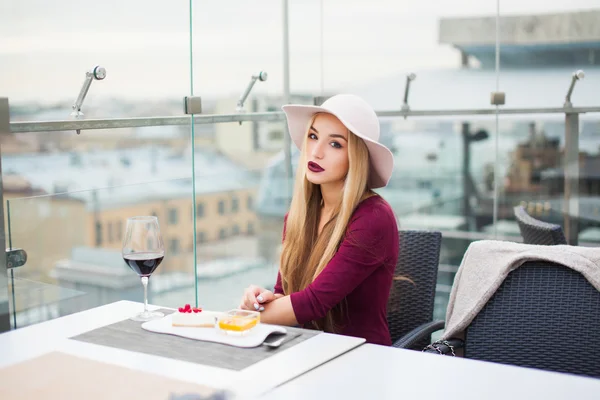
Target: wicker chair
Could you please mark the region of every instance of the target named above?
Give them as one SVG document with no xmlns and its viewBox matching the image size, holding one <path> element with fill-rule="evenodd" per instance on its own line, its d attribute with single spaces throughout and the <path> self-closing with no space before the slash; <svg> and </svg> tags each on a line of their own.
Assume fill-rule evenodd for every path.
<svg viewBox="0 0 600 400">
<path fill-rule="evenodd" d="M 408 277 L 411 281 L 395 279 L 389 295 L 387 320 L 392 340 L 395 347 L 411 348 L 420 350 L 431 341 L 431 335 L 424 335 L 415 341 L 411 339 L 411 332 L 423 330 L 424 325 L 433 331 L 443 328 L 443 321 L 432 321 L 440 250 L 442 236 L 440 232 L 432 231 L 399 230 L 399 237 L 400 252 L 395 272 L 396 277 Z"/>
<path fill-rule="evenodd" d="M 568 244 L 561 226 L 540 221 L 532 217 L 528 214 L 523 206 L 518 206 L 514 208 L 514 213 L 519 226 L 519 228 L 525 244 L 548 245 L 553 245 Z"/>
<path fill-rule="evenodd" d="M 600 293 L 580 273 L 561 265 L 541 261 L 526 263 L 510 273 L 494 295 L 466 329 L 464 341 L 451 340 L 452 349 L 442 343 L 425 351 L 446 354 L 461 347 L 466 358 L 600 378 L 600 348 L 595 344 L 600 343 Z"/>
</svg>

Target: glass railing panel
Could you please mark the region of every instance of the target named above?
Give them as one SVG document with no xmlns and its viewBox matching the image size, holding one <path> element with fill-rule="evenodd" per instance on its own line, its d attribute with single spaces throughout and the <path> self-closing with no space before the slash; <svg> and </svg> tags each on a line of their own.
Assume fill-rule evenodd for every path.
<svg viewBox="0 0 600 400">
<path fill-rule="evenodd" d="M 400 118 L 381 118 L 382 141 L 392 149 L 395 157 L 395 169 L 393 177 L 388 187 L 377 191 L 391 203 L 398 217 L 400 229 L 434 230 L 442 232 L 443 236 L 435 304 L 435 316 L 443 319 L 455 274 L 470 243 L 475 240 L 490 239 L 517 241 L 522 240 L 511 209 L 502 202 L 495 202 L 496 193 L 504 193 L 504 184 L 509 180 L 514 151 L 518 148 L 522 130 L 529 116 L 516 116 L 498 121 L 499 138 L 496 138 L 496 119 L 492 116 Z M 498 170 L 498 182 L 495 174 Z"/>
<path fill-rule="evenodd" d="M 138 276 L 125 265 L 121 253 L 127 217 L 142 215 L 154 215 L 158 217 L 165 246 L 166 258 L 150 280 L 149 302 L 153 302 L 164 286 L 162 282 L 172 275 L 181 276 L 176 285 L 169 285 L 168 290 L 194 286 L 193 265 L 191 258 L 191 179 L 185 178 L 139 184 L 8 200 L 10 247 L 24 249 L 28 256 L 26 264 L 14 270 L 14 297 L 13 310 L 17 328 L 120 300 L 143 301 L 142 288 Z"/>
<path fill-rule="evenodd" d="M 570 226 L 576 230 L 575 237 L 579 239 L 579 245 L 597 245 L 599 239 L 597 233 L 600 226 L 600 187 L 596 178 L 600 167 L 600 143 L 598 139 L 600 115 L 595 113 L 578 116 L 578 130 L 575 134 L 577 149 L 567 150 L 565 116 L 535 116 L 515 122 L 515 128 L 512 135 L 501 135 L 500 143 L 515 143 L 513 150 L 509 153 L 510 161 L 499 187 L 499 222 L 507 224 L 512 218 L 514 206 L 523 205 L 530 216 L 543 221 L 561 225 L 566 234 Z M 565 195 L 565 170 L 568 178 L 575 171 L 579 176 L 577 189 L 569 195 Z M 577 154 L 571 163 L 567 159 L 567 153 Z M 564 168 L 572 164 L 575 168 Z"/>
<path fill-rule="evenodd" d="M 51 120 L 68 119 L 85 80 L 86 73 L 98 65 L 105 69 L 105 79 L 93 80 L 81 108 L 86 118 L 112 118 L 174 115 L 181 114 L 183 96 L 188 95 L 190 86 L 189 65 L 189 1 L 165 2 L 152 2 L 137 0 L 122 2 L 110 0 L 101 4 L 89 1 L 61 1 L 49 3 L 37 0 L 25 0 L 2 7 L 0 14 L 0 79 L 3 95 L 10 98 L 12 121 Z"/>
<path fill-rule="evenodd" d="M 214 139 L 197 146 L 195 170 L 196 182 L 196 252 L 198 284 L 198 301 L 201 306 L 214 309 L 237 308 L 244 289 L 252 283 L 269 289 L 274 286 L 279 266 L 280 245 L 282 241 L 283 221 L 289 205 L 292 181 L 285 177 L 295 169 L 296 157 L 288 164 L 283 152 L 285 130 L 284 121 L 273 122 L 216 123 Z"/>
<path fill-rule="evenodd" d="M 401 228 L 412 229 L 434 229 L 448 231 L 478 232 L 489 223 L 493 215 L 493 169 L 495 158 L 494 126 L 493 117 L 456 117 L 401 118 L 382 118 L 380 122 L 382 134 L 381 141 L 391 149 L 395 158 L 395 170 L 389 185 L 379 191 L 392 205 L 398 216 Z"/>
<path fill-rule="evenodd" d="M 10 236 L 9 247 L 25 249 L 28 256 L 26 264 L 14 270 L 14 301 L 13 308 L 17 328 L 23 326 L 120 300 L 143 301 L 139 277 L 123 263 L 121 251 L 126 220 L 129 216 L 144 215 L 156 215 L 159 219 L 166 249 L 166 259 L 151 279 L 149 301 L 151 302 L 160 285 L 161 275 L 179 274 L 187 272 L 188 280 L 179 284 L 193 287 L 193 264 L 189 256 L 191 252 L 191 220 L 189 216 L 191 183 L 189 178 L 148 183 L 9 200 L 7 207 L 10 214 L 9 227 Z"/>
<path fill-rule="evenodd" d="M 112 148 L 98 150 L 82 147 L 77 150 L 43 153 L 3 155 L 4 187 L 7 247 L 25 249 L 28 257 L 26 264 L 13 269 L 9 281 L 15 280 L 9 294 L 14 313 L 13 324 L 19 327 L 119 300 L 142 300 L 139 278 L 126 267 L 120 255 L 126 218 L 138 215 L 156 215 L 161 225 L 167 256 L 150 283 L 150 302 L 164 290 L 194 289 L 192 202 L 191 150 L 183 138 L 167 127 L 140 128 L 148 138 L 139 142 L 123 140 Z M 175 306 L 185 299 L 189 302 L 187 294 L 178 301 L 159 303 L 166 306 Z M 159 278 L 163 276 L 177 276 L 175 283 L 161 283 L 171 278 Z M 87 136 L 102 135 L 102 131 L 86 132 Z"/>
<path fill-rule="evenodd" d="M 363 95 L 377 110 L 400 110 L 407 94 L 407 105 L 411 110 L 452 109 L 475 109 L 490 108 L 490 93 L 495 90 L 496 79 L 495 66 L 494 20 L 496 13 L 496 2 L 479 3 L 476 9 L 458 7 L 452 3 L 447 3 L 434 11 L 423 3 L 402 6 L 382 1 L 376 2 L 366 10 L 359 2 L 349 6 L 343 2 L 325 2 L 325 76 L 326 88 L 334 90 L 341 88 Z M 475 26 L 484 32 L 476 36 L 472 35 L 473 26 L 466 26 L 464 20 L 475 14 L 492 21 Z M 470 41 L 477 41 L 485 51 L 483 57 L 473 51 Z M 361 38 L 350 45 L 346 38 L 350 35 Z M 408 75 L 411 79 L 408 94 L 405 90 Z M 355 20 L 364 21 L 356 26 Z"/>
<path fill-rule="evenodd" d="M 282 56 L 283 52 L 282 35 L 282 2 L 277 0 L 268 0 L 262 1 L 252 0 L 243 2 L 228 0 L 210 3 L 196 0 L 191 0 L 192 14 L 191 24 L 193 87 L 195 96 L 202 96 L 209 107 L 226 108 L 215 112 L 228 114 L 236 112 L 237 101 L 244 92 L 252 77 L 262 71 L 266 72 L 265 80 L 259 79 L 251 90 L 252 95 L 258 93 L 280 96 L 282 92 Z M 244 102 L 243 110 L 250 112 L 256 107 L 249 96 Z"/>
</svg>

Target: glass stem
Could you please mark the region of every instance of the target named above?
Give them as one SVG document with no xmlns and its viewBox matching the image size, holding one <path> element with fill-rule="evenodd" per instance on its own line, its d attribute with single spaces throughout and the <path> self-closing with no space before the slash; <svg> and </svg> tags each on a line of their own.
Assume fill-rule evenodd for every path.
<svg viewBox="0 0 600 400">
<path fill-rule="evenodd" d="M 142 277 L 141 279 L 143 287 L 144 287 L 144 313 L 147 314 L 148 314 L 148 302 L 147 295 L 148 277 Z"/>
</svg>

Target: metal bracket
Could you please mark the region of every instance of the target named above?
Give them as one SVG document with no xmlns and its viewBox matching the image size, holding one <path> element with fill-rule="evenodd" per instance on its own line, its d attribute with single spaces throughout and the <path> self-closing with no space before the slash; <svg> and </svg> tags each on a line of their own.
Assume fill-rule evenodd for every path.
<svg viewBox="0 0 600 400">
<path fill-rule="evenodd" d="M 7 265 L 7 270 L 23 266 L 27 260 L 27 253 L 22 249 L 19 248 L 15 249 L 6 249 Z"/>
<path fill-rule="evenodd" d="M 401 109 L 404 113 L 410 111 L 410 107 L 408 103 L 408 100 L 411 82 L 415 80 L 416 78 L 416 74 L 412 73 L 408 74 L 407 74 L 406 78 L 404 95 L 403 102 Z M 405 114 L 404 118 L 406 119 L 407 117 Z"/>
<path fill-rule="evenodd" d="M 257 80 L 262 81 L 266 81 L 268 77 L 267 72 L 261 70 L 258 74 L 254 74 L 251 78 L 249 83 L 245 90 L 238 100 L 236 109 L 239 113 L 244 109 L 244 103 Z"/>
<path fill-rule="evenodd" d="M 86 72 L 86 77 L 83 84 L 79 94 L 75 102 L 72 106 L 72 111 L 70 115 L 75 118 L 82 118 L 84 115 L 81 109 L 86 96 L 89 90 L 93 80 L 102 80 L 106 78 L 106 68 L 96 65 L 91 71 Z M 77 128 L 76 132 L 78 135 L 82 132 Z"/>
<path fill-rule="evenodd" d="M 504 92 L 492 92 L 491 95 L 491 105 L 504 105 L 506 96 Z"/>
<path fill-rule="evenodd" d="M 580 70 L 578 70 L 572 74 L 572 77 L 570 85 L 567 94 L 565 98 L 564 108 L 572 108 L 573 106 L 571 100 L 571 96 L 575 85 L 577 81 L 582 79 L 586 76 L 585 75 L 584 71 Z"/>
<path fill-rule="evenodd" d="M 189 96 L 184 97 L 184 113 L 190 115 L 197 114 L 201 114 L 202 112 L 202 104 L 201 97 L 199 96 Z"/>
</svg>

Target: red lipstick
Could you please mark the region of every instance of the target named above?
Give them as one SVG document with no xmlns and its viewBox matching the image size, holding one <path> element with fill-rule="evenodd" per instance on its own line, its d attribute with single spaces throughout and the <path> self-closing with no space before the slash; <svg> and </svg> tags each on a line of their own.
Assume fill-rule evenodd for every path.
<svg viewBox="0 0 600 400">
<path fill-rule="evenodd" d="M 323 172 L 324 170 L 321 166 L 311 161 L 309 162 L 308 163 L 308 169 L 313 172 L 317 173 L 319 172 Z"/>
</svg>

